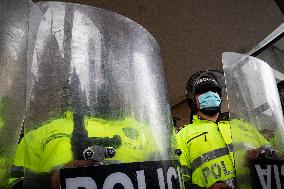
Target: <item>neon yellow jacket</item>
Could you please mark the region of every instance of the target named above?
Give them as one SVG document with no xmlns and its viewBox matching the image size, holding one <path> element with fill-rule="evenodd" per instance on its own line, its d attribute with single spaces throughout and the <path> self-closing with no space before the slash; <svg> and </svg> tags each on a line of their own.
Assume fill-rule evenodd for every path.
<svg viewBox="0 0 284 189">
<path fill-rule="evenodd" d="M 72 160 L 73 160 L 70 141 L 71 134 L 73 130 L 73 120 L 71 116 L 70 118 L 57 119 L 45 124 L 37 129 L 27 133 L 18 146 L 14 162 L 14 166 L 21 166 L 29 169 L 35 172 L 48 172 L 54 168 L 62 165 Z M 151 154 L 157 152 L 157 148 L 151 131 L 148 126 L 129 117 L 127 117 L 121 120 L 113 120 L 115 121 L 92 118 L 85 119 L 85 126 L 89 137 L 112 137 L 115 135 L 119 135 L 122 141 L 121 145 L 116 150 L 116 155 L 110 160 L 117 160 L 121 162 L 139 162 L 144 161 L 150 158 Z"/>
<path fill-rule="evenodd" d="M 183 152 L 180 156 L 180 163 L 188 168 L 189 168 L 189 173 L 184 176 L 193 183 L 202 187 L 209 187 L 217 181 L 223 181 L 232 184 L 235 177 L 235 170 L 233 148 L 232 142 L 235 144 L 248 143 L 252 148 L 256 148 L 268 143 L 261 135 L 248 124 L 241 120 L 236 120 L 230 121 L 231 126 L 228 121 L 221 121 L 217 124 L 214 122 L 206 120 L 201 120 L 195 115 L 193 119 L 193 124 L 188 125 L 181 130 L 176 136 L 177 144 L 178 148 Z M 232 138 L 231 129 L 233 133 L 233 141 Z"/>
</svg>

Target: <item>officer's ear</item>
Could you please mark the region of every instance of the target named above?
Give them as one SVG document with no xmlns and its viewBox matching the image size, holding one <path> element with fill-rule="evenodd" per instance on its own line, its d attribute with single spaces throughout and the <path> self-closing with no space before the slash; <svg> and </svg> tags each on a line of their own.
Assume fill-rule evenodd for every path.
<svg viewBox="0 0 284 189">
<path fill-rule="evenodd" d="M 190 125 L 193 121 L 193 115 L 197 114 L 197 106 L 195 100 L 191 99 L 188 99 L 188 104 L 190 111 L 190 115 L 189 119 Z"/>
<path fill-rule="evenodd" d="M 194 94 L 193 101 L 193 105 L 194 103 L 196 110 L 199 105 L 199 101 L 198 98 L 200 95 L 201 94 L 198 95 Z"/>
</svg>

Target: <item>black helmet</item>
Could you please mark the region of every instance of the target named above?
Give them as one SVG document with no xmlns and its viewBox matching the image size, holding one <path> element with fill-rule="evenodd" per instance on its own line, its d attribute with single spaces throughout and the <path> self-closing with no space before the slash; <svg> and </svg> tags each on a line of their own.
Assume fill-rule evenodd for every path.
<svg viewBox="0 0 284 189">
<path fill-rule="evenodd" d="M 186 86 L 186 90 L 188 102 L 188 105 L 191 110 L 190 123 L 192 123 L 193 114 L 197 113 L 196 101 L 195 103 L 194 95 L 197 93 L 202 93 L 209 90 L 210 89 L 216 91 L 219 95 L 221 98 L 222 94 L 222 85 L 219 83 L 223 82 L 223 72 L 218 70 L 207 70 L 203 71 L 200 71 L 194 74 L 189 78 Z"/>
<path fill-rule="evenodd" d="M 216 72 L 219 72 L 220 75 L 220 71 L 216 70 L 204 70 L 206 71 L 201 71 L 194 74 L 189 78 L 187 84 L 186 88 L 187 92 L 187 98 L 193 100 L 196 93 L 201 92 L 201 93 L 210 89 L 217 91 L 220 96 L 222 95 L 222 87 L 219 83 L 218 79 L 216 75 Z M 221 74 L 223 75 L 222 71 Z"/>
</svg>

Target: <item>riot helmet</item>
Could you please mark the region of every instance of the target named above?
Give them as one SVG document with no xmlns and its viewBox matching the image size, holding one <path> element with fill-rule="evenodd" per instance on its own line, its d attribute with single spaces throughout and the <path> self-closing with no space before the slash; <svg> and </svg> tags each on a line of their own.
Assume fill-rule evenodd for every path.
<svg viewBox="0 0 284 189">
<path fill-rule="evenodd" d="M 217 92 L 221 99 L 222 93 L 222 88 L 215 73 L 213 72 L 218 72 L 220 73 L 222 71 L 214 70 L 206 70 L 204 71 L 200 71 L 192 75 L 188 80 L 186 87 L 186 92 L 188 101 L 188 105 L 191 110 L 191 117 L 190 121 L 192 121 L 192 116 L 197 113 L 197 108 L 195 98 L 195 94 L 199 93 L 203 93 L 209 91 Z M 219 112 L 220 110 L 220 106 L 218 107 L 211 108 L 207 109 L 207 108 L 201 110 L 204 114 L 209 115 L 213 115 Z"/>
</svg>

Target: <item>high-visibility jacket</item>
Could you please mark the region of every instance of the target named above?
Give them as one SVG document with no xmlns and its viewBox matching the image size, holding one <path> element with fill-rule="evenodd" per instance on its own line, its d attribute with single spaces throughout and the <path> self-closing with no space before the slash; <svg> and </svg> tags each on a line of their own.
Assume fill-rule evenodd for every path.
<svg viewBox="0 0 284 189">
<path fill-rule="evenodd" d="M 216 123 L 211 121 L 199 119 L 196 115 L 193 118 L 193 124 L 187 125 L 176 135 L 177 145 L 182 152 L 179 158 L 182 165 L 188 168 L 188 173 L 184 175 L 186 180 L 187 179 L 194 184 L 207 188 L 219 180 L 227 183 L 233 186 L 236 175 L 235 174 L 235 159 L 239 159 L 239 157 L 234 157 L 232 144 L 239 144 L 245 147 L 256 148 L 268 143 L 254 128 L 247 123 L 241 120 L 223 121 Z M 244 156 L 240 157 L 244 163 Z M 233 131 L 233 137 L 231 136 Z"/>
<path fill-rule="evenodd" d="M 16 155 L 14 161 L 14 166 L 19 167 L 24 167 L 29 169 L 36 173 L 39 172 L 50 172 L 53 168 L 58 167 L 73 160 L 73 156 L 71 148 L 70 138 L 73 131 L 73 120 L 71 116 L 70 118 L 65 118 L 57 119 L 45 124 L 38 128 L 26 134 L 17 147 Z M 158 151 L 157 146 L 155 143 L 151 130 L 147 125 L 141 123 L 130 117 L 125 118 L 120 120 L 106 120 L 95 118 L 85 118 L 85 127 L 88 133 L 88 137 L 107 137 L 112 138 L 116 135 L 121 136 L 121 145 L 116 150 L 116 155 L 109 160 L 116 160 L 122 162 L 141 162 L 149 159 L 152 154 Z"/>
</svg>

